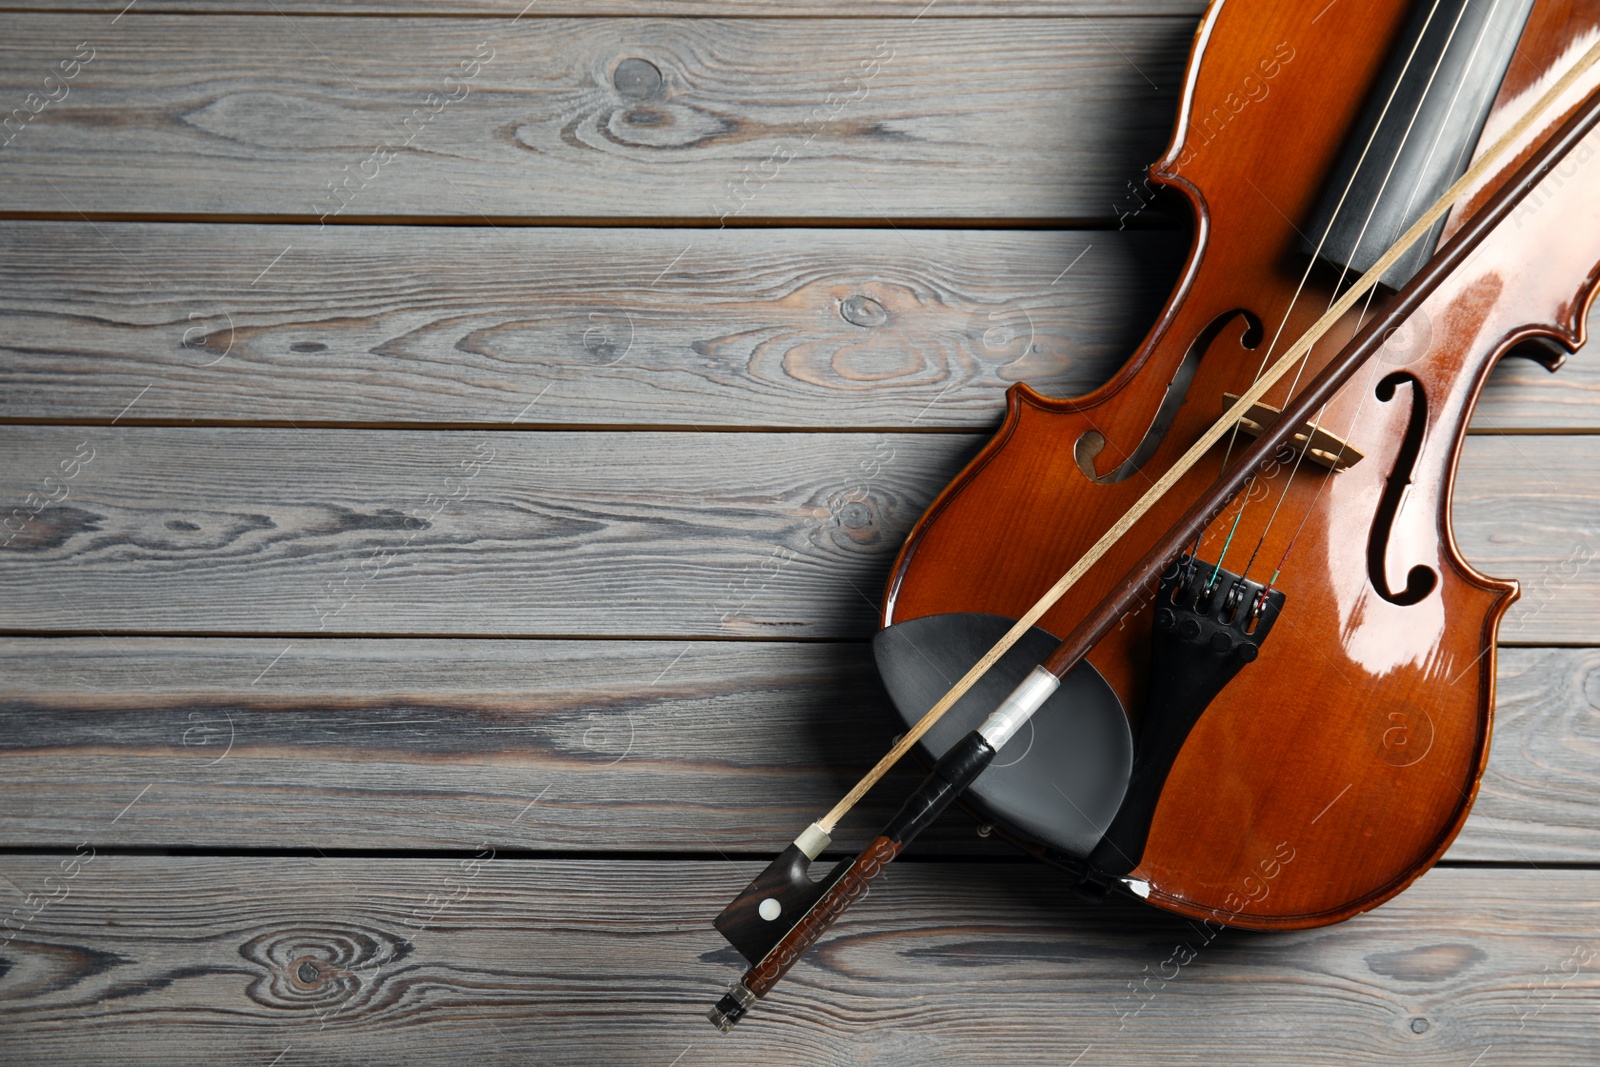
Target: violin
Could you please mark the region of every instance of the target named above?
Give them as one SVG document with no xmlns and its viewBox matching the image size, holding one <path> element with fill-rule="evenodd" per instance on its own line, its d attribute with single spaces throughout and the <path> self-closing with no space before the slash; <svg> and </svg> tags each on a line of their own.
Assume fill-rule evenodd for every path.
<svg viewBox="0 0 1600 1067">
<path fill-rule="evenodd" d="M 799 835 L 714 922 L 751 967 L 708 1014 L 726 1033 L 935 817 L 956 801 L 1064 874 L 1065 885 L 1091 898 L 1122 892 L 1181 916 L 1263 931 L 1335 924 L 1393 898 L 1438 861 L 1467 817 L 1485 766 L 1492 724 L 1497 626 L 1519 587 L 1481 574 L 1460 556 L 1450 528 L 1451 487 L 1466 426 L 1492 364 L 1514 349 L 1554 369 L 1584 342 L 1585 318 L 1600 279 L 1600 43 L 1600 0 L 1315 0 L 1214 0 L 1196 32 L 1171 145 L 1148 178 L 1188 204 L 1196 225 L 1178 285 L 1143 343 L 1111 381 L 1088 395 L 1064 400 L 1013 385 L 1000 429 L 915 524 L 890 574 L 873 651 L 904 735 L 851 793 Z M 897 760 L 914 749 L 932 770 L 868 848 L 815 879 L 809 871 L 841 818 Z"/>
</svg>

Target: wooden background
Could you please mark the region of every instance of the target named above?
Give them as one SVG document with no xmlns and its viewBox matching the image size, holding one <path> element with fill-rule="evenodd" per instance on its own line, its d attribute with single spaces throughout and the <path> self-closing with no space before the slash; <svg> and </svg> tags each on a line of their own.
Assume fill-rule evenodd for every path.
<svg viewBox="0 0 1600 1067">
<path fill-rule="evenodd" d="M 1468 558 L 1526 586 L 1505 627 L 1496 743 L 1477 808 L 1444 863 L 1389 906 L 1336 928 L 1281 935 L 1217 934 L 1130 903 L 1077 904 L 1058 878 L 949 816 L 732 1037 L 717 1036 L 702 1013 L 741 968 L 709 920 L 764 860 L 856 779 L 893 733 L 865 646 L 888 565 L 913 519 L 998 422 L 1003 388 L 1020 379 L 1059 395 L 1091 388 L 1133 348 L 1169 284 L 1186 238 L 1159 206 L 1140 211 L 1129 186 L 1164 145 L 1198 1 L 830 0 L 471 0 L 443 19 L 417 0 L 114 3 L 13 0 L 0 15 L 0 113 L 17 107 L 0 159 L 0 499 L 13 517 L 0 574 L 0 1049 L 4 1063 L 1031 1064 L 1259 1063 L 1566 1064 L 1600 1062 L 1600 435 L 1600 364 L 1583 353 L 1556 377 L 1516 360 L 1498 371 L 1465 448 L 1455 525 Z M 840 850 L 860 846 L 908 784 L 898 776 L 846 823 Z M 77 54 L 89 60 L 32 115 L 50 69 Z"/>
</svg>

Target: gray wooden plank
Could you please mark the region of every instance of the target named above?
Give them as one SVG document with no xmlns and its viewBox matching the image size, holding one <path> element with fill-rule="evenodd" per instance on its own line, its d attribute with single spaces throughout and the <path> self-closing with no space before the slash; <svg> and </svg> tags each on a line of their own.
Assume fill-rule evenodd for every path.
<svg viewBox="0 0 1600 1067">
<path fill-rule="evenodd" d="M 1019 0 L 881 0 L 842 3 L 837 0 L 629 0 L 539 0 L 531 9 L 528 0 L 456 0 L 448 8 L 452 17 L 495 16 L 533 20 L 557 15 L 608 16 L 649 16 L 794 17 L 863 16 L 917 18 L 921 16 L 1001 18 L 1023 16 L 1114 17 L 1185 16 L 1198 19 L 1206 7 L 1204 0 Z M 437 16 L 440 6 L 427 0 L 342 0 L 336 5 L 324 0 L 274 0 L 259 13 L 276 11 L 295 16 L 378 14 L 406 16 Z M 161 13 L 240 14 L 240 4 L 231 0 L 144 0 L 130 13 L 131 17 Z M 100 0 L 9 0 L 8 11 L 81 11 L 118 15 L 126 4 Z"/>
<path fill-rule="evenodd" d="M 524 423 L 825 428 L 992 427 L 1001 409 L 1000 392 L 1018 379 L 1058 397 L 1089 391 L 1128 357 L 1155 316 L 1183 252 L 1183 239 L 1173 234 L 1123 232 L 794 230 L 508 229 L 492 235 L 456 228 L 43 223 L 0 221 L 0 418 L 107 421 L 155 381 L 124 421 L 435 424 L 503 423 L 537 397 Z M 1584 352 L 1555 376 L 1524 360 L 1508 361 L 1490 380 L 1475 425 L 1492 430 L 1594 429 L 1600 421 L 1600 362 Z"/>
<path fill-rule="evenodd" d="M 1494 370 L 1480 398 L 1472 426 L 1478 432 L 1514 432 L 1531 428 L 1579 430 L 1593 430 L 1600 407 L 1600 354 L 1587 345 L 1554 374 L 1529 359 L 1506 358 Z"/>
<path fill-rule="evenodd" d="M 0 716 L 6 774 L 0 778 L 0 846 L 64 846 L 89 835 L 96 844 L 121 847 L 454 848 L 514 825 L 504 845 L 539 850 L 771 852 L 838 799 L 888 746 L 894 727 L 865 644 L 576 641 L 171 639 L 86 637 L 0 641 Z M 1600 863 L 1600 649 L 1502 649 L 1495 740 L 1477 804 L 1448 859 L 1511 863 Z M 972 819 L 958 811 L 918 840 L 917 854 L 1012 856 L 1009 845 L 978 839 Z M 863 846 L 913 784 L 910 766 L 877 789 L 841 830 L 839 848 Z M 137 796 L 138 803 L 113 824 L 107 821 Z"/>
<path fill-rule="evenodd" d="M 537 399 L 520 424 L 990 428 L 1000 416 L 1003 389 L 1021 378 L 1052 396 L 1088 392 L 1128 357 L 1154 319 L 1184 251 L 1174 234 L 907 230 L 668 230 L 551 228 L 327 227 L 0 222 L 0 418 L 110 420 L 154 380 L 126 420 L 504 424 Z"/>
<path fill-rule="evenodd" d="M 35 1064 L 272 1062 L 518 1063 L 611 1064 L 1049 1064 L 1227 1063 L 1524 1065 L 1593 1063 L 1600 871 L 1435 870 L 1391 904 L 1335 928 L 1267 936 L 1209 930 L 1131 903 L 1077 904 L 1049 871 L 1035 866 L 899 863 L 730 1037 L 709 1030 L 703 1010 L 741 970 L 709 920 L 756 869 L 754 863 L 519 861 L 484 852 L 482 861 L 138 858 L 98 854 L 65 882 L 59 856 L 0 858 L 5 879 L 40 894 L 64 892 L 1 951 L 0 1006 L 10 1053 Z"/>
<path fill-rule="evenodd" d="M 974 435 L 458 432 L 139 429 L 0 427 L 0 451 L 15 461 L 0 477 L 0 500 L 26 502 L 28 492 L 68 494 L 30 520 L 25 506 L 15 539 L 0 555 L 0 627 L 314 633 L 570 634 L 808 637 L 858 636 L 871 630 L 875 597 L 900 541 L 937 491 L 982 441 Z M 42 483 L 77 454 L 88 457 L 75 478 Z"/>
<path fill-rule="evenodd" d="M 861 637 L 870 632 L 886 571 L 913 521 L 983 441 L 979 435 L 393 431 L 0 426 L 0 493 L 19 532 L 0 554 L 0 627 L 15 630 L 366 634 Z M 1594 516 L 1600 493 L 1600 437 L 1487 435 L 1468 438 L 1456 494 L 1456 533 L 1467 557 L 1489 573 L 1527 580 L 1528 595 L 1509 615 L 1503 637 L 1516 644 L 1593 643 L 1600 592 Z"/>
<path fill-rule="evenodd" d="M 521 849 L 747 852 L 771 851 L 830 806 L 888 746 L 895 731 L 865 645 L 719 642 L 171 639 L 11 639 L 0 644 L 6 774 L 0 783 L 0 846 L 61 844 L 94 829 L 104 844 L 348 848 L 450 848 L 509 827 Z M 841 835 L 840 846 L 863 845 L 912 785 L 909 767 L 878 792 Z M 977 851 L 972 820 L 956 815 L 928 839 L 935 850 Z M 148 785 L 137 806 L 112 826 L 98 816 L 119 809 Z M 1014 855 L 996 842 L 987 855 Z"/>
<path fill-rule="evenodd" d="M 0 211 L 195 213 L 322 217 L 608 217 L 779 218 L 788 217 L 1115 218 L 1113 205 L 1166 144 L 1194 18 L 1014 19 L 536 19 L 293 19 L 270 13 L 235 17 L 149 16 L 118 21 L 77 14 L 11 14 L 0 47 L 0 99 L 25 102 L 49 70 L 66 61 L 76 76 L 53 89 L 60 102 L 28 104 L 3 150 Z"/>
<path fill-rule="evenodd" d="M 1502 648 L 1500 652 L 1495 721 L 1489 764 L 1468 822 L 1447 856 L 1455 860 L 1594 863 L 1600 856 L 1600 802 L 1600 649 L 1526 649 Z"/>
<path fill-rule="evenodd" d="M 1455 535 L 1466 558 L 1486 574 L 1520 580 L 1522 598 L 1510 607 L 1499 632 L 1502 642 L 1520 644 L 1559 643 L 1600 644 L 1600 506 L 1600 439 L 1587 435 L 1570 437 L 1488 434 L 1470 437 L 1463 450 L 1453 498 Z"/>
</svg>

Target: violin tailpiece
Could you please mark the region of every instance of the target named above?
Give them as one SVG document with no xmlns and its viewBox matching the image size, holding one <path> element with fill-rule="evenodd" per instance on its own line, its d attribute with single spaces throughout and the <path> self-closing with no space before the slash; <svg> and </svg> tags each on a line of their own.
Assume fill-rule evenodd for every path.
<svg viewBox="0 0 1600 1067">
<path fill-rule="evenodd" d="M 1241 669 L 1256 659 L 1286 600 L 1283 592 L 1186 555 L 1160 580 L 1152 637 L 1151 684 L 1134 757 L 1132 775 L 1117 814 L 1088 859 L 1094 875 L 1114 880 L 1134 870 L 1141 861 L 1162 789 L 1185 740 L 1203 712 Z"/>
</svg>

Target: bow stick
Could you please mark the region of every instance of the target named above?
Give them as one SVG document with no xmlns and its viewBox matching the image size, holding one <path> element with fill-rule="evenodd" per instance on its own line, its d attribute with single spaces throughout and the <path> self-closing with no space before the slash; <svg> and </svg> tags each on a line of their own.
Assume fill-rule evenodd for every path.
<svg viewBox="0 0 1600 1067">
<path fill-rule="evenodd" d="M 1210 524 L 1237 492 L 1329 400 L 1520 202 L 1600 121 L 1600 93 L 1592 93 L 1583 104 L 1410 281 L 1291 402 L 1273 424 L 1246 449 L 1232 470 L 1221 475 L 1089 614 L 977 729 L 948 750 L 890 823 L 857 858 L 842 864 L 822 881 L 817 899 L 707 1014 L 711 1022 L 725 1033 L 768 991 L 922 829 L 932 822 L 989 764 L 1000 749 L 1059 686 L 1061 680 L 1128 610 L 1141 588 L 1160 575 L 1170 560 Z M 1391 247 L 1216 421 L 823 818 L 812 824 L 723 913 L 724 920 L 757 905 L 757 900 L 815 858 L 831 843 L 831 831 L 856 802 L 1225 435 L 1249 412 L 1442 216 L 1502 158 L 1526 131 L 1600 59 L 1598 42 L 1406 230 Z"/>
</svg>

